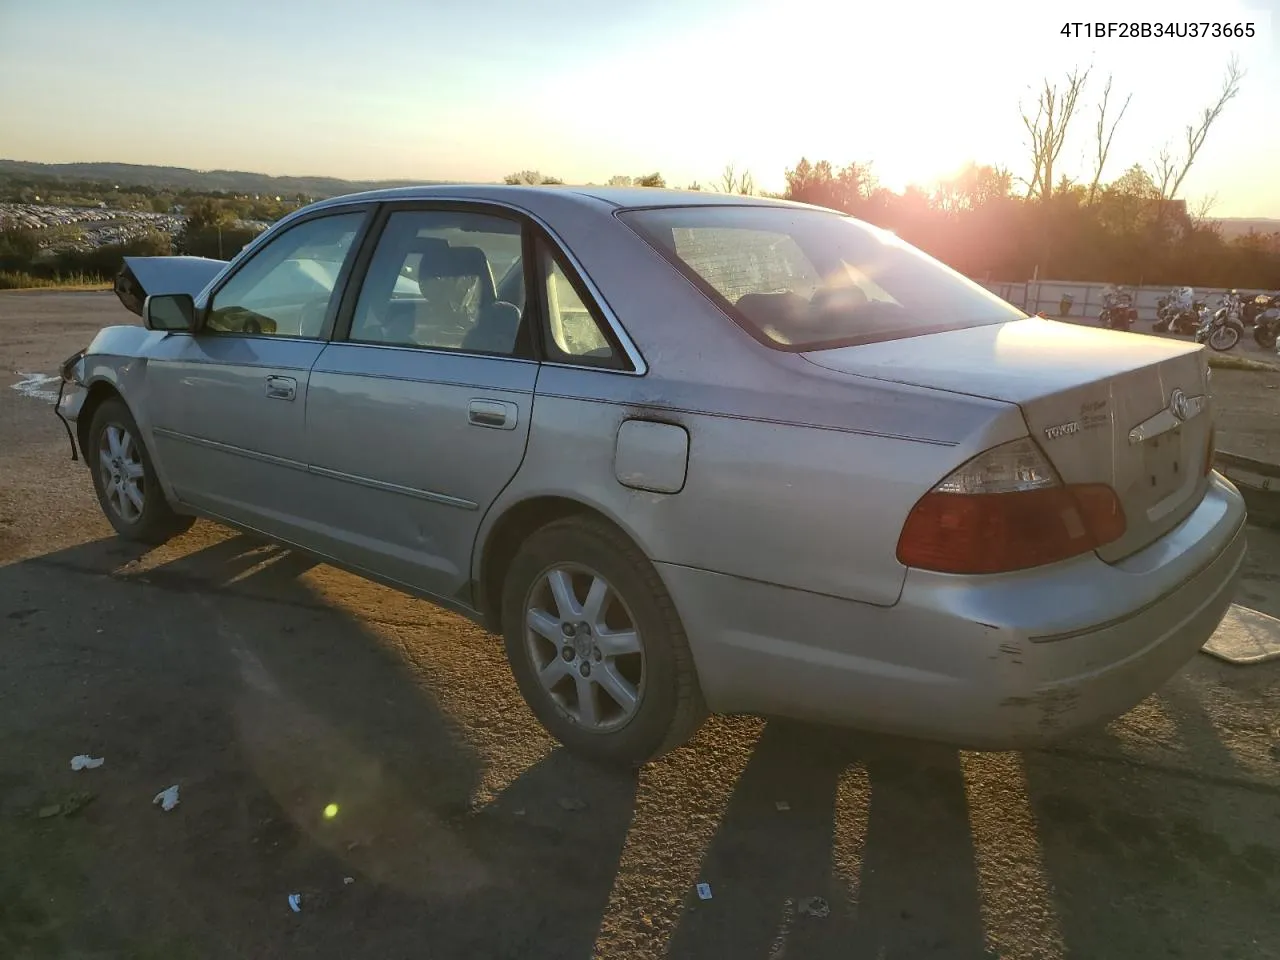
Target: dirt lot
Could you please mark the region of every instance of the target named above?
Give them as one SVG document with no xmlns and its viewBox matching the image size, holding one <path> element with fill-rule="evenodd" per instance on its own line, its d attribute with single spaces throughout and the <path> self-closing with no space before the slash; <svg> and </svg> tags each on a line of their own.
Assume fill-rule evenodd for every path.
<svg viewBox="0 0 1280 960">
<path fill-rule="evenodd" d="M 692 745 L 632 776 L 605 773 L 570 758 L 540 732 L 519 699 L 496 641 L 456 616 L 203 522 L 169 546 L 146 554 L 114 541 L 37 381 L 102 325 L 128 318 L 108 294 L 0 294 L 0 601 L 0 957 L 329 957 L 338 958 L 495 957 L 1280 958 L 1280 720 L 1280 664 L 1234 669 L 1203 656 L 1119 722 L 1050 751 L 987 755 L 780 722 L 736 718 L 711 721 Z M 1277 375 L 1214 371 L 1221 445 L 1278 454 Z M 1280 533 L 1255 528 L 1241 602 L 1280 616 Z M 151 805 L 153 795 L 179 783 L 182 803 L 168 814 Z M 103 768 L 73 773 L 67 762 L 80 752 L 107 758 Z M 806 916 L 800 901 L 819 895 L 830 905 L 828 917 Z M 709 882 L 714 899 L 700 902 L 693 886 Z"/>
</svg>

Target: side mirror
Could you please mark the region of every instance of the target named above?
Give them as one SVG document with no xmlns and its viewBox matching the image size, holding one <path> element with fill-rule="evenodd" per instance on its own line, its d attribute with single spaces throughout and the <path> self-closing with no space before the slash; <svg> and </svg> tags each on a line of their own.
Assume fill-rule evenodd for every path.
<svg viewBox="0 0 1280 960">
<path fill-rule="evenodd" d="M 193 298 L 188 294 L 170 294 L 168 295 L 148 295 L 145 300 L 142 313 L 144 324 L 147 329 L 174 332 L 195 332 L 196 314 Z"/>
</svg>

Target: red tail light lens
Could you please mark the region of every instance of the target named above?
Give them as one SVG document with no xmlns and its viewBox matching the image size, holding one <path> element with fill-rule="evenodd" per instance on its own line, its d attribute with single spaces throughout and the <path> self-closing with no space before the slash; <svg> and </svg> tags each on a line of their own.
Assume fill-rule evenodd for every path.
<svg viewBox="0 0 1280 960">
<path fill-rule="evenodd" d="M 922 497 L 910 512 L 900 536 L 897 555 L 903 565 L 940 572 L 970 574 L 1001 573 L 1043 565 L 1083 554 L 1122 537 L 1126 528 L 1123 509 L 1114 490 L 1105 484 L 1064 484 L 1029 437 L 996 447 L 964 464 Z"/>
</svg>

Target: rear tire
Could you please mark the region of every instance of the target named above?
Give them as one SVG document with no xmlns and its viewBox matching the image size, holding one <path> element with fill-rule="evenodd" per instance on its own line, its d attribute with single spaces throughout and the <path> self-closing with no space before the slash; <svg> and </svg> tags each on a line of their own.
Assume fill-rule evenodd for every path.
<svg viewBox="0 0 1280 960">
<path fill-rule="evenodd" d="M 1277 338 L 1276 331 L 1268 326 L 1259 326 L 1255 325 L 1253 332 L 1253 336 L 1256 343 L 1263 348 L 1270 350 L 1276 348 Z"/>
<path fill-rule="evenodd" d="M 697 730 L 706 713 L 686 635 L 674 605 L 652 564 L 628 538 L 600 520 L 576 515 L 547 525 L 528 537 L 511 563 L 502 590 L 502 620 L 507 656 L 521 693 L 540 723 L 569 750 L 603 763 L 636 766 L 665 753 L 685 742 Z"/>
<path fill-rule="evenodd" d="M 177 514 L 171 508 L 156 477 L 152 461 L 135 420 L 122 400 L 113 398 L 105 400 L 97 409 L 90 424 L 88 448 L 84 451 L 102 511 L 121 538 L 153 545 L 161 544 L 186 531 L 194 523 L 194 518 Z"/>
</svg>

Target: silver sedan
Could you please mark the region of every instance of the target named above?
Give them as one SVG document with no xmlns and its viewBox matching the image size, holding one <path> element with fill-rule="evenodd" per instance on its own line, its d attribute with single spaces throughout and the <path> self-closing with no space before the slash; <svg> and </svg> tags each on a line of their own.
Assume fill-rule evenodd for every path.
<svg viewBox="0 0 1280 960">
<path fill-rule="evenodd" d="M 1035 744 L 1118 716 L 1165 682 L 1208 640 L 1228 608 L 1245 551 L 1245 510 L 1237 490 L 1212 470 L 1213 430 L 1206 355 L 1199 346 L 1031 318 L 888 233 L 828 210 L 775 201 L 645 189 L 434 187 L 383 191 L 322 201 L 281 220 L 228 263 L 192 258 L 130 258 L 116 283 L 118 296 L 146 325 L 108 327 L 66 364 L 59 413 L 72 423 L 105 513 L 121 536 L 156 543 L 183 531 L 197 514 L 260 534 L 468 615 L 504 637 L 512 672 L 536 717 L 566 746 L 599 759 L 640 763 L 687 740 L 707 711 L 778 714 L 992 749 Z"/>
</svg>

